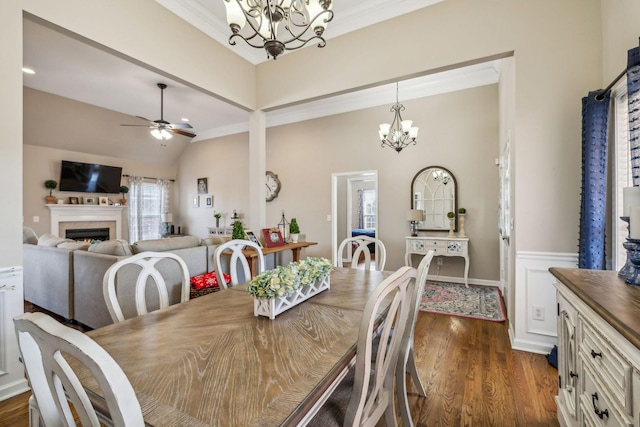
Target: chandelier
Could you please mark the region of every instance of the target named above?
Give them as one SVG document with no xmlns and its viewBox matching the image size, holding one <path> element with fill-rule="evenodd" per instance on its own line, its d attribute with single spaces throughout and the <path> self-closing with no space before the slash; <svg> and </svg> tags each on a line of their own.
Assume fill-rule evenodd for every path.
<svg viewBox="0 0 640 427">
<path fill-rule="evenodd" d="M 268 57 L 275 59 L 286 50 L 294 50 L 303 47 L 312 40 L 318 40 L 318 47 L 324 47 L 327 43 L 322 36 L 327 25 L 333 18 L 332 0 L 224 0 L 227 13 L 227 21 L 233 34 L 229 37 L 229 44 L 236 45 L 236 38 L 240 38 L 253 48 L 265 48 Z"/>
<path fill-rule="evenodd" d="M 419 127 L 412 127 L 413 121 L 411 120 L 402 120 L 401 113 L 405 108 L 398 100 L 398 83 L 396 83 L 396 103 L 392 106 L 390 111 L 394 112 L 395 114 L 392 124 L 386 123 L 379 125 L 379 134 L 381 141 L 381 147 L 388 146 L 399 152 L 411 143 L 416 144 L 416 140 Z"/>
</svg>

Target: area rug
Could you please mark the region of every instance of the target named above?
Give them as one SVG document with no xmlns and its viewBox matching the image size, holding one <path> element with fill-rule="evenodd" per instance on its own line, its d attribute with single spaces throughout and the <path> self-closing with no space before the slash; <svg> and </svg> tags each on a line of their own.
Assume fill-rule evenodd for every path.
<svg viewBox="0 0 640 427">
<path fill-rule="evenodd" d="M 483 286 L 470 286 L 467 288 L 462 284 L 427 281 L 420 306 L 421 311 L 500 322 L 505 320 L 504 308 L 499 290 L 495 287 Z"/>
</svg>

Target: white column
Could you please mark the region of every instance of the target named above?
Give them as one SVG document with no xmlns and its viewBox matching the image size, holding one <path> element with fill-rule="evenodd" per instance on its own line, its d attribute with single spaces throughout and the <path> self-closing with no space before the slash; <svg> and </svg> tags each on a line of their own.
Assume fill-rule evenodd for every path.
<svg viewBox="0 0 640 427">
<path fill-rule="evenodd" d="M 247 225 L 255 231 L 264 228 L 266 223 L 265 181 L 266 163 L 266 120 L 264 112 L 259 110 L 251 113 L 249 121 L 249 142 L 250 146 L 249 159 L 249 208 Z"/>
</svg>

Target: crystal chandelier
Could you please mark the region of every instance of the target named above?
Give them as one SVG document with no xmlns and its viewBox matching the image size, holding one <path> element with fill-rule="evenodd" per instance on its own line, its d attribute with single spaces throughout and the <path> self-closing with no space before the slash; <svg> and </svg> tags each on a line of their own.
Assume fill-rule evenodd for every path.
<svg viewBox="0 0 640 427">
<path fill-rule="evenodd" d="M 224 0 L 227 13 L 227 21 L 233 34 L 229 37 L 229 44 L 236 45 L 236 38 L 241 38 L 249 45 L 255 48 L 265 48 L 268 57 L 275 59 L 286 50 L 293 50 L 303 47 L 312 40 L 317 39 L 319 47 L 324 47 L 327 43 L 322 36 L 327 25 L 333 18 L 332 0 Z"/>
<path fill-rule="evenodd" d="M 398 100 L 398 83 L 396 83 L 396 103 L 392 106 L 390 111 L 394 112 L 395 114 L 392 124 L 386 123 L 379 125 L 379 134 L 381 141 L 381 147 L 388 146 L 399 152 L 411 143 L 415 145 L 419 127 L 412 127 L 413 121 L 411 120 L 402 120 L 401 113 L 405 108 Z"/>
</svg>

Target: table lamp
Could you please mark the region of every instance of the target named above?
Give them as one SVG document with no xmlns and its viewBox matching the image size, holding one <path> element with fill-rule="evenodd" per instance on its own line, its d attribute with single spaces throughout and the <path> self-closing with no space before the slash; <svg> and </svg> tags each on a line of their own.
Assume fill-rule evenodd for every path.
<svg viewBox="0 0 640 427">
<path fill-rule="evenodd" d="M 417 223 L 423 220 L 423 211 L 416 209 L 411 209 L 407 211 L 406 220 L 410 222 L 410 228 L 411 236 L 416 237 L 417 235 Z"/>
</svg>

